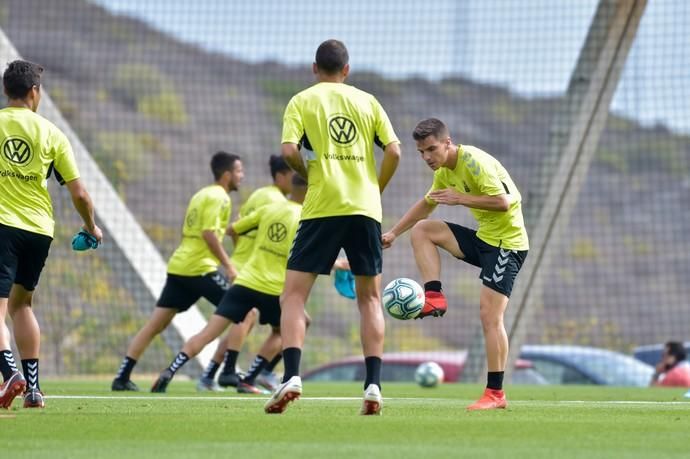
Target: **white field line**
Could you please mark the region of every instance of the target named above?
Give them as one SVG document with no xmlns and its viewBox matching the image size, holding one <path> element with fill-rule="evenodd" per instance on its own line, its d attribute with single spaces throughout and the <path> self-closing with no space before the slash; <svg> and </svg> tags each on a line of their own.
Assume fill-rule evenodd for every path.
<svg viewBox="0 0 690 459">
<path fill-rule="evenodd" d="M 163 400 L 194 401 L 265 401 L 266 397 L 242 396 L 170 396 L 166 395 L 152 396 L 119 396 L 81 395 L 48 395 L 44 398 L 55 400 L 61 399 L 72 400 Z M 639 401 L 617 400 L 597 401 L 585 400 L 531 401 L 519 400 L 517 401 L 509 401 L 509 405 L 531 407 L 583 406 L 592 407 L 617 405 L 626 406 L 685 406 L 690 408 L 690 400 L 686 401 Z M 385 401 L 405 402 L 444 403 L 454 403 L 461 404 L 470 403 L 475 400 L 447 399 L 442 398 L 398 397 L 384 397 Z M 301 397 L 299 401 L 359 401 L 362 397 Z"/>
</svg>

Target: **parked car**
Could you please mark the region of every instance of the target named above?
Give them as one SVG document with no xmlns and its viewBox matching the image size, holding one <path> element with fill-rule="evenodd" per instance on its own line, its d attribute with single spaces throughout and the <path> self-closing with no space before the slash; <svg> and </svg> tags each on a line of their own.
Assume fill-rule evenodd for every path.
<svg viewBox="0 0 690 459">
<path fill-rule="evenodd" d="M 660 360 L 666 343 L 658 343 L 660 344 L 645 345 L 637 347 L 633 350 L 633 357 L 655 367 Z M 690 356 L 690 342 L 684 342 L 684 347 L 688 356 Z"/>
<path fill-rule="evenodd" d="M 623 354 L 608 350 L 588 347 L 560 345 L 525 345 L 513 371 L 513 384 L 587 384 L 629 386 L 647 386 L 654 370 L 651 366 Z M 418 365 L 427 361 L 436 361 L 444 370 L 446 382 L 458 382 L 466 361 L 467 351 L 431 351 L 429 352 L 413 352 L 387 353 L 383 355 L 382 382 L 395 381 L 408 382 L 414 380 L 414 372 Z M 362 356 L 341 359 L 315 368 L 303 375 L 303 380 L 322 381 L 362 381 L 366 375 Z"/>
<path fill-rule="evenodd" d="M 522 347 L 520 357 L 531 361 L 536 371 L 540 374 L 551 384 L 588 384 L 622 386 L 635 386 L 644 387 L 648 386 L 655 368 L 624 354 L 604 349 L 590 347 L 561 345 L 526 345 Z"/>
<path fill-rule="evenodd" d="M 414 374 L 417 367 L 424 362 L 433 361 L 439 364 L 444 370 L 444 382 L 458 382 L 467 358 L 467 351 L 437 351 L 388 353 L 384 353 L 381 378 L 384 383 L 393 381 L 406 382 L 414 381 Z M 365 379 L 365 367 L 361 356 L 341 359 L 315 368 L 303 375 L 303 380 L 320 381 L 360 381 Z M 520 358 L 516 363 L 515 369 L 513 374 L 514 382 L 525 384 L 547 384 L 548 382 L 535 371 L 531 363 Z"/>
</svg>

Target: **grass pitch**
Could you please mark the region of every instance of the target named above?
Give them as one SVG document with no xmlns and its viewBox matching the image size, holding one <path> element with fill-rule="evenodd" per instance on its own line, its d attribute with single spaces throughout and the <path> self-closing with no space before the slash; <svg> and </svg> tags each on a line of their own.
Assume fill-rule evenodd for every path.
<svg viewBox="0 0 690 459">
<path fill-rule="evenodd" d="M 288 458 L 453 458 L 457 457 L 516 458 L 635 458 L 690 457 L 690 399 L 683 399 L 683 389 L 632 389 L 597 387 L 515 386 L 507 389 L 510 406 L 507 410 L 467 413 L 464 408 L 481 394 L 481 386 L 450 384 L 432 389 L 423 389 L 410 384 L 387 384 L 383 386 L 384 408 L 382 417 L 363 417 L 358 415 L 363 390 L 359 384 L 305 383 L 303 398 L 290 406 L 284 415 L 265 415 L 262 409 L 266 396 L 240 395 L 229 391 L 216 394 L 196 393 L 193 382 L 174 380 L 166 394 L 109 392 L 110 381 L 43 381 L 42 386 L 48 396 L 45 410 L 25 410 L 18 399 L 10 411 L 0 411 L 0 441 L 8 458 L 151 458 L 155 459 L 235 457 Z M 146 388 L 151 382 L 140 380 L 140 387 Z"/>
</svg>

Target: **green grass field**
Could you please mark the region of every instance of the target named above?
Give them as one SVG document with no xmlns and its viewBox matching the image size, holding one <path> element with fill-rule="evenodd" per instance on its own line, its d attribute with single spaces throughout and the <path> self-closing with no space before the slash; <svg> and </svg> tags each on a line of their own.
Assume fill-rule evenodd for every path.
<svg viewBox="0 0 690 459">
<path fill-rule="evenodd" d="M 683 390 L 661 389 L 631 389 L 592 387 L 515 386 L 508 389 L 510 406 L 507 410 L 469 413 L 463 409 L 482 391 L 480 386 L 449 384 L 435 389 L 423 389 L 410 384 L 384 384 L 384 411 L 381 417 L 358 416 L 362 390 L 357 384 L 306 384 L 304 396 L 282 415 L 265 415 L 262 409 L 266 396 L 241 396 L 233 392 L 197 394 L 191 381 L 173 381 L 168 394 L 132 393 L 123 395 L 109 392 L 109 381 L 49 380 L 41 383 L 48 396 L 46 410 L 25 410 L 18 399 L 11 410 L 0 412 L 0 440 L 4 446 L 2 458 L 211 458 L 215 457 L 318 458 L 446 458 L 450 457 L 525 458 L 639 458 L 690 457 L 690 399 L 682 398 Z M 141 380 L 141 387 L 148 387 L 149 380 Z"/>
</svg>

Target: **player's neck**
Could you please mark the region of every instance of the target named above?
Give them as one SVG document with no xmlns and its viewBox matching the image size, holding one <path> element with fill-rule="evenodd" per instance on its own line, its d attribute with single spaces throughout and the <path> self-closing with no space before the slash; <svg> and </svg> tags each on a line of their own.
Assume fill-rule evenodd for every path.
<svg viewBox="0 0 690 459">
<path fill-rule="evenodd" d="M 231 191 L 229 183 L 226 183 L 221 180 L 222 181 L 216 181 L 215 184 L 222 187 L 225 191 L 227 193 L 229 193 Z"/>
<path fill-rule="evenodd" d="M 346 78 L 346 77 L 340 74 L 331 75 L 320 73 L 319 73 L 317 77 L 319 83 L 344 83 Z"/>
<path fill-rule="evenodd" d="M 30 110 L 34 110 L 32 108 L 32 104 L 29 102 L 25 100 L 21 99 L 9 99 L 8 102 L 7 106 L 9 107 L 16 108 L 25 108 Z"/>
<path fill-rule="evenodd" d="M 457 145 L 451 144 L 448 151 L 448 156 L 443 166 L 447 168 L 452 170 L 456 167 L 458 159 L 458 153 L 459 149 Z"/>
</svg>

